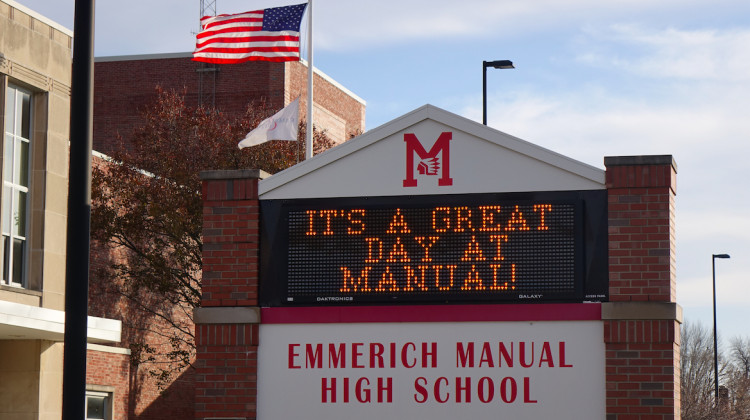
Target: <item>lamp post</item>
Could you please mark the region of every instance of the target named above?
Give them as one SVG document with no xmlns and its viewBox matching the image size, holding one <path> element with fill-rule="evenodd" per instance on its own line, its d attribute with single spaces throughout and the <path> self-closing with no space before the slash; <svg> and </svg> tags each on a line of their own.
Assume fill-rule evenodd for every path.
<svg viewBox="0 0 750 420">
<path fill-rule="evenodd" d="M 715 261 L 717 258 L 722 259 L 729 259 L 731 255 L 725 254 L 712 254 L 712 268 L 713 290 L 713 323 L 714 357 L 715 392 L 715 409 L 718 410 L 719 398 L 718 362 L 717 347 L 717 331 L 716 308 L 716 284 L 715 265 Z"/>
<path fill-rule="evenodd" d="M 512 61 L 508 60 L 497 60 L 495 61 L 483 61 L 483 124 L 487 126 L 487 103 L 486 96 L 487 84 L 486 71 L 488 67 L 499 69 L 514 69 Z"/>
</svg>

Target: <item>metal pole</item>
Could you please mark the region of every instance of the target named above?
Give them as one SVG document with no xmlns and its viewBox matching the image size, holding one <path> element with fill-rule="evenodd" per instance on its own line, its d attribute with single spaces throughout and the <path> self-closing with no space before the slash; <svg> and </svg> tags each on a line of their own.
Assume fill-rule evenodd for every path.
<svg viewBox="0 0 750 420">
<path fill-rule="evenodd" d="M 714 362 L 714 374 L 715 382 L 714 386 L 715 396 L 715 410 L 718 411 L 719 397 L 719 389 L 718 366 L 718 358 L 717 351 L 718 347 L 717 342 L 717 330 L 716 307 L 716 285 L 715 266 L 715 262 L 716 256 L 712 254 L 712 262 L 713 296 L 713 328 Z"/>
<path fill-rule="evenodd" d="M 715 396 L 715 415 L 718 415 L 719 405 L 719 387 L 718 364 L 718 351 L 717 328 L 716 305 L 716 286 L 715 263 L 716 258 L 725 259 L 731 258 L 729 254 L 712 254 L 712 273 L 713 295 L 713 322 L 714 356 L 714 374 L 715 382 L 714 386 Z"/>
<path fill-rule="evenodd" d="M 70 115 L 70 159 L 66 258 L 65 321 L 62 420 L 79 420 L 85 418 L 87 320 L 91 192 L 91 165 L 93 110 L 94 0 L 75 0 L 74 37 Z"/>
<path fill-rule="evenodd" d="M 483 60 L 483 124 L 487 126 L 487 108 L 486 93 L 487 85 L 486 76 L 487 62 Z"/>
<path fill-rule="evenodd" d="M 314 106 L 313 99 L 313 80 L 314 76 L 313 57 L 313 32 L 312 28 L 313 20 L 313 0 L 308 0 L 308 5 L 307 9 L 308 17 L 308 80 L 307 117 L 306 148 L 306 159 L 310 159 L 313 155 L 313 110 Z"/>
</svg>

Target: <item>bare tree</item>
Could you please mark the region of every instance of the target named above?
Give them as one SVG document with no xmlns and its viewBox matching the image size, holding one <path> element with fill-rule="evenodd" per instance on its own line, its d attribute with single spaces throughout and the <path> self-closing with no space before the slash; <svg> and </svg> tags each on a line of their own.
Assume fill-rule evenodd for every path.
<svg viewBox="0 0 750 420">
<path fill-rule="evenodd" d="M 740 371 L 743 378 L 750 379 L 750 338 L 735 337 L 730 344 L 733 363 Z"/>
<path fill-rule="evenodd" d="M 686 322 L 681 326 L 681 344 L 680 351 L 681 359 L 680 378 L 681 394 L 681 416 L 683 420 L 705 420 L 714 419 L 714 404 L 713 335 L 701 324 L 694 324 Z"/>
<path fill-rule="evenodd" d="M 750 419 L 750 339 L 741 337 L 736 337 L 730 341 L 730 357 L 727 364 L 726 371 L 726 377 L 724 381 L 728 395 L 725 404 L 728 411 L 726 418 L 733 419 Z"/>
<path fill-rule="evenodd" d="M 701 324 L 685 322 L 681 328 L 681 416 L 683 420 L 750 420 L 750 338 L 737 337 L 731 340 L 726 357 L 722 354 L 721 343 L 718 351 L 719 375 L 719 402 L 715 404 L 713 337 L 712 332 Z"/>
</svg>

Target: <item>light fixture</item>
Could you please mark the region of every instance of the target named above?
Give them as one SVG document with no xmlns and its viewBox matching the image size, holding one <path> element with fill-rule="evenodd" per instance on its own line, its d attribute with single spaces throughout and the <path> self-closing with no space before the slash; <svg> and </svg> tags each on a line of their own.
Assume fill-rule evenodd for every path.
<svg viewBox="0 0 750 420">
<path fill-rule="evenodd" d="M 496 60 L 494 61 L 483 61 L 483 124 L 487 126 L 487 103 L 486 96 L 487 84 L 486 75 L 488 67 L 499 69 L 513 69 L 515 68 L 511 60 Z"/>
</svg>

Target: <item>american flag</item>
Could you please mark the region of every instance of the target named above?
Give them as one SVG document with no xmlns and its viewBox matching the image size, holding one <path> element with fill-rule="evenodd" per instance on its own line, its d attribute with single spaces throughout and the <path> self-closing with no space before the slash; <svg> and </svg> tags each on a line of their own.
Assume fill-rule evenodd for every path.
<svg viewBox="0 0 750 420">
<path fill-rule="evenodd" d="M 299 60 L 299 30 L 306 3 L 296 5 L 273 8 L 230 15 L 206 16 L 201 19 L 201 32 L 197 34 L 196 48 L 193 54 L 193 61 L 221 64 L 239 63 L 252 60 L 274 61 L 278 62 Z"/>
</svg>

